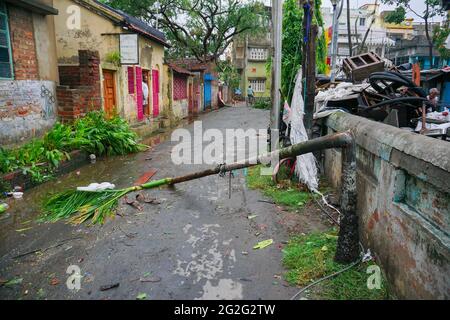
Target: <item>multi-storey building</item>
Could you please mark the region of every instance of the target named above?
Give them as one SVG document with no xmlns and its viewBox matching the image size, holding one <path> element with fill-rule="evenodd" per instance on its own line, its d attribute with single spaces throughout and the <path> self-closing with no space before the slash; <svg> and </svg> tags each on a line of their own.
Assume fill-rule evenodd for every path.
<svg viewBox="0 0 450 320">
<path fill-rule="evenodd" d="M 240 88 L 245 97 L 247 94 L 247 88 L 251 85 L 256 97 L 270 97 L 271 89 L 271 71 L 267 66 L 271 51 L 272 41 L 270 19 L 266 24 L 268 32 L 251 36 L 247 35 L 247 36 L 236 37 L 233 42 L 231 53 L 232 62 L 237 69 L 241 77 Z M 267 6 L 268 16 L 270 16 L 270 7 Z"/>
</svg>

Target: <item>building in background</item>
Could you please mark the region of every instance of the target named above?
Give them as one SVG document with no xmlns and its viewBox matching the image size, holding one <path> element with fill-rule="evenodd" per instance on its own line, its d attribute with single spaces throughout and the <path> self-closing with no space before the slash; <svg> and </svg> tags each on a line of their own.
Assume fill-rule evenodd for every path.
<svg viewBox="0 0 450 320">
<path fill-rule="evenodd" d="M 389 23 L 385 21 L 387 15 L 394 11 L 383 11 L 379 14 L 382 20 L 381 23 L 384 27 L 386 29 L 386 33 L 389 38 L 395 41 L 406 40 L 411 39 L 414 35 L 414 28 L 413 24 L 414 20 L 413 18 L 408 18 L 403 22 L 399 24 L 393 23 Z"/>
<path fill-rule="evenodd" d="M 34 137 L 41 135 L 54 125 L 57 119 L 56 108 L 56 86 L 58 79 L 54 23 L 54 16 L 59 13 L 53 6 L 53 0 L 12 0 L 8 1 L 0 1 L 0 137 L 0 145 L 5 146 L 20 143 Z"/>
<path fill-rule="evenodd" d="M 194 77 L 193 82 L 193 100 L 195 113 L 206 111 L 212 109 L 216 109 L 219 107 L 218 98 L 218 91 L 219 93 L 217 66 L 214 61 L 201 62 L 194 58 L 186 58 L 182 59 L 178 59 L 168 62 L 185 69 L 192 73 Z"/>
<path fill-rule="evenodd" d="M 144 125 L 148 122 L 157 126 L 157 118 L 163 111 L 162 80 L 164 57 L 164 48 L 168 46 L 164 34 L 138 19 L 95 0 L 59 0 L 54 4 L 60 13 L 55 19 L 58 66 L 60 75 L 60 85 L 58 89 L 59 114 L 63 120 L 71 120 L 82 116 L 91 109 L 102 109 L 109 115 L 118 114 L 131 123 Z M 80 25 L 70 26 L 74 8 L 79 8 Z M 148 79 L 147 85 L 149 89 L 148 101 L 144 104 L 143 83 L 144 78 Z"/>
<path fill-rule="evenodd" d="M 272 39 L 271 32 L 272 28 L 270 20 L 265 22 L 268 32 L 262 34 L 251 36 L 238 36 L 233 40 L 231 52 L 231 61 L 238 71 L 241 77 L 240 88 L 245 97 L 247 94 L 247 88 L 251 86 L 257 98 L 269 98 L 271 95 L 271 70 L 267 70 L 267 62 L 271 53 Z M 270 16 L 271 7 L 266 7 L 269 18 Z"/>
<path fill-rule="evenodd" d="M 385 57 L 388 48 L 395 45 L 395 41 L 388 37 L 388 31 L 385 26 L 379 12 L 379 5 L 371 4 L 367 4 L 355 9 L 350 9 L 351 40 L 352 40 L 353 55 L 358 47 L 362 44 L 367 33 L 363 52 L 371 51 L 376 53 L 381 57 Z M 347 14 L 347 10 L 343 9 L 339 19 L 338 40 L 338 62 L 349 56 L 350 52 L 348 37 Z M 331 31 L 333 16 L 333 10 L 330 8 L 323 8 L 321 9 L 324 20 L 324 26 Z M 373 25 L 371 22 L 374 17 Z M 328 49 L 331 50 L 330 44 Z"/>
<path fill-rule="evenodd" d="M 449 61 L 441 59 L 439 51 L 433 46 L 433 60 L 430 62 L 429 51 L 429 46 L 425 31 L 425 25 L 422 23 L 412 23 L 413 32 L 411 37 L 404 39 L 397 39 L 395 46 L 389 48 L 387 58 L 393 61 L 395 65 L 398 65 L 406 63 L 419 63 L 422 70 L 437 68 L 447 65 Z M 431 24 L 430 31 L 431 37 L 434 29 L 442 27 L 440 23 L 436 22 Z"/>
<path fill-rule="evenodd" d="M 163 84 L 163 88 L 164 104 L 169 107 L 172 115 L 177 119 L 181 119 L 191 117 L 199 112 L 199 108 L 198 99 L 195 99 L 194 85 L 194 81 L 196 74 L 173 63 L 166 63 L 164 66 L 164 79 L 168 79 Z M 195 82 L 199 82 L 197 78 Z"/>
</svg>

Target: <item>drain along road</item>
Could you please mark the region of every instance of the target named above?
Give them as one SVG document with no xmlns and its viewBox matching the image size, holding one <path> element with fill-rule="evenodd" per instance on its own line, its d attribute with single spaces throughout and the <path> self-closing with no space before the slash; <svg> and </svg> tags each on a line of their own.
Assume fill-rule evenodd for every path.
<svg viewBox="0 0 450 320">
<path fill-rule="evenodd" d="M 96 164 L 89 164 L 76 171 L 25 192 L 24 199 L 13 202 L 10 210 L 0 217 L 0 278 L 3 283 L 13 280 L 7 285 L 0 285 L 0 299 L 133 299 L 145 292 L 147 299 L 289 299 L 298 289 L 287 285 L 283 279 L 282 248 L 289 238 L 289 231 L 302 232 L 327 229 L 327 224 L 317 212 L 290 213 L 270 203 L 258 201 L 265 198 L 260 192 L 247 189 L 245 182 L 245 171 L 238 172 L 232 180 L 232 197 L 228 199 L 228 178 L 213 176 L 177 185 L 171 189 L 165 188 L 142 192 L 146 197 L 157 198 L 160 204 L 140 204 L 142 211 L 121 202 L 117 217 L 101 226 L 72 226 L 62 222 L 50 224 L 36 222 L 39 212 L 39 203 L 48 193 L 91 183 L 107 181 L 122 187 L 132 185 L 139 176 L 153 168 L 158 170 L 153 179 L 184 174 L 206 167 L 205 165 L 174 165 L 171 160 L 171 152 L 174 145 L 169 139 L 140 154 L 98 160 Z M 240 107 L 223 109 L 202 116 L 203 129 L 214 128 L 221 130 L 236 128 L 266 129 L 268 122 L 269 112 Z M 82 276 L 80 290 L 69 290 L 66 284 L 69 266 L 78 266 Z M 259 250 L 252 249 L 256 243 L 271 238 L 275 242 L 269 247 Z M 195 127 L 191 124 L 185 127 L 192 132 Z M 135 199 L 133 194 L 127 198 Z"/>
</svg>

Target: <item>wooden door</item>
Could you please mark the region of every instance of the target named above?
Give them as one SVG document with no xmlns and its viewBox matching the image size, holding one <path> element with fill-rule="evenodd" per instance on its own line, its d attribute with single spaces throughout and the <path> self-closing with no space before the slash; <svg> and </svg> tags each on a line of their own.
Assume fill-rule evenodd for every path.
<svg viewBox="0 0 450 320">
<path fill-rule="evenodd" d="M 159 116 L 159 71 L 157 70 L 152 70 L 152 91 L 153 111 L 153 116 L 154 118 Z"/>
<path fill-rule="evenodd" d="M 103 77 L 104 99 L 104 110 L 106 114 L 109 118 L 113 116 L 115 114 L 116 100 L 116 93 L 114 71 L 107 70 L 103 70 Z"/>
</svg>

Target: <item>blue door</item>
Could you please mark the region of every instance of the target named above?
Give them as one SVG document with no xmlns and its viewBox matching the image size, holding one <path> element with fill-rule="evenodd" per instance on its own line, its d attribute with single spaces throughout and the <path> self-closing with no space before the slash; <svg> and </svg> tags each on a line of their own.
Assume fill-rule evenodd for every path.
<svg viewBox="0 0 450 320">
<path fill-rule="evenodd" d="M 450 81 L 445 81 L 447 82 L 444 82 L 441 95 L 441 111 L 443 107 L 449 108 L 450 106 Z"/>
<path fill-rule="evenodd" d="M 211 82 L 213 79 L 212 75 L 208 73 L 204 75 L 204 109 L 211 106 L 211 102 L 212 92 Z"/>
</svg>

